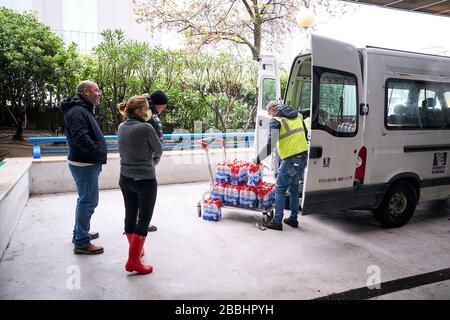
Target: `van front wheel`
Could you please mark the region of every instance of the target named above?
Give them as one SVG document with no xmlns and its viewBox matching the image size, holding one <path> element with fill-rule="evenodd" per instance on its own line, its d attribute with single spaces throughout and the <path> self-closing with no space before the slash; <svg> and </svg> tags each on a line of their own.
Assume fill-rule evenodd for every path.
<svg viewBox="0 0 450 320">
<path fill-rule="evenodd" d="M 400 227 L 407 223 L 413 216 L 418 199 L 417 198 L 417 194 L 413 186 L 405 182 L 398 182 L 391 186 L 391 187 L 386 194 L 379 208 L 374 210 L 374 218 L 378 221 L 385 227 L 389 228 Z"/>
</svg>

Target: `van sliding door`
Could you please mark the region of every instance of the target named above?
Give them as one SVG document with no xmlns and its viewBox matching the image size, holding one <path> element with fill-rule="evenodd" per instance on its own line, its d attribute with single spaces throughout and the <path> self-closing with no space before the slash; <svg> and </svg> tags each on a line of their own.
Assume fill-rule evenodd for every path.
<svg viewBox="0 0 450 320">
<path fill-rule="evenodd" d="M 349 44 L 319 36 L 312 35 L 312 96 L 310 146 L 308 163 L 305 177 L 302 200 L 303 214 L 307 214 L 332 210 L 349 208 L 353 207 L 352 199 L 354 195 L 353 188 L 355 180 L 355 169 L 357 165 L 359 151 L 362 145 L 362 127 L 359 121 L 359 106 L 363 91 L 360 56 L 356 48 Z"/>
</svg>

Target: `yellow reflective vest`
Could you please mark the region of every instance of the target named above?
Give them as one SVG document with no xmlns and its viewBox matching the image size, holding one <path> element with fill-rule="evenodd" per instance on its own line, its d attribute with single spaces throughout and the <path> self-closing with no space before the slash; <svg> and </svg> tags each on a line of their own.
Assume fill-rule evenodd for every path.
<svg viewBox="0 0 450 320">
<path fill-rule="evenodd" d="M 281 127 L 279 134 L 279 138 L 277 143 L 277 147 L 281 160 L 300 153 L 307 151 L 308 147 L 304 129 L 303 124 L 302 116 L 299 114 L 297 118 L 292 119 L 288 119 L 283 117 L 273 117 L 280 123 Z"/>
</svg>

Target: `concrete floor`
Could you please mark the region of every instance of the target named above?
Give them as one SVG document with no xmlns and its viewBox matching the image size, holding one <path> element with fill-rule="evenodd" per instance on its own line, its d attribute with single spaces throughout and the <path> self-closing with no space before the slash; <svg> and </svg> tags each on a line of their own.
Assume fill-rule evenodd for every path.
<svg viewBox="0 0 450 320">
<path fill-rule="evenodd" d="M 71 236 L 76 194 L 62 194 L 31 197 L 26 207 L 9 246 L 0 263 L 0 299 L 227 299 L 308 299 L 366 286 L 369 266 L 375 265 L 380 268 L 382 282 L 450 267 L 450 202 L 442 201 L 420 205 L 412 222 L 400 229 L 381 229 L 369 211 L 339 212 L 301 217 L 299 230 L 285 225 L 282 232 L 270 230 L 260 231 L 253 223 L 262 219 L 260 213 L 227 209 L 223 210 L 223 220 L 217 223 L 205 221 L 197 217 L 196 204 L 200 195 L 208 187 L 206 183 L 160 186 L 153 221 L 159 231 L 149 234 L 144 261 L 154 266 L 154 273 L 142 276 L 128 274 L 124 269 L 128 246 L 126 239 L 122 234 L 124 213 L 122 196 L 119 190 L 101 191 L 100 202 L 92 221 L 92 230 L 100 231 L 100 239 L 93 241 L 105 247 L 105 253 L 97 256 L 76 255 L 72 253 Z M 382 296 L 375 299 L 450 299 L 450 280 Z M 73 283 L 80 283 L 80 288 L 73 288 Z"/>
</svg>

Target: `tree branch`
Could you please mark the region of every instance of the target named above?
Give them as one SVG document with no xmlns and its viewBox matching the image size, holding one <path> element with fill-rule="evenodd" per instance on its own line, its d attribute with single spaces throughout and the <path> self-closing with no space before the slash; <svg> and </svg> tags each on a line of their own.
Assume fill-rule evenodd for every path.
<svg viewBox="0 0 450 320">
<path fill-rule="evenodd" d="M 247 11 L 252 19 L 256 18 L 255 17 L 254 12 L 253 12 L 251 7 L 248 3 L 247 0 L 242 0 L 242 1 L 245 6 Z"/>
</svg>

